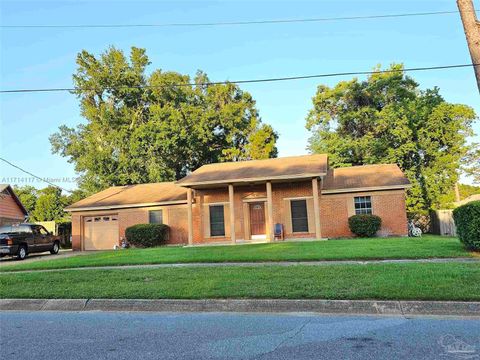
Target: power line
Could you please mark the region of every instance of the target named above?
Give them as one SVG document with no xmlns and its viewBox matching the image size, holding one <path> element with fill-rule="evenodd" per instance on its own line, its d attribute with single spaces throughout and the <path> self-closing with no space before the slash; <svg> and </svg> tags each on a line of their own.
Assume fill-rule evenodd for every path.
<svg viewBox="0 0 480 360">
<path fill-rule="evenodd" d="M 213 85 L 232 84 L 258 83 L 269 82 L 287 81 L 307 79 L 331 77 L 359 75 L 368 75 L 386 73 L 422 71 L 441 70 L 480 66 L 480 64 L 457 64 L 453 65 L 436 66 L 424 67 L 419 67 L 399 69 L 376 70 L 370 71 L 346 72 L 329 73 L 321 74 L 283 77 L 243 80 L 210 82 L 200 83 L 182 83 L 163 85 L 122 86 L 110 87 L 105 88 L 105 90 L 118 89 L 156 89 L 176 87 L 205 86 Z M 61 92 L 84 91 L 95 91 L 99 89 L 95 88 L 38 88 L 36 89 L 18 89 L 0 90 L 0 93 L 22 93 L 45 92 Z"/>
<path fill-rule="evenodd" d="M 0 157 L 0 161 L 1 160 L 13 167 L 29 175 L 46 183 L 62 190 L 69 193 L 73 193 L 73 191 L 66 189 L 55 184 L 30 172 L 16 165 L 5 159 Z"/>
<path fill-rule="evenodd" d="M 373 15 L 355 16 L 330 17 L 312 18 L 286 19 L 259 20 L 245 21 L 206 22 L 200 23 L 166 23 L 134 24 L 100 24 L 54 25 L 47 25 L 43 24 L 33 25 L 0 25 L 0 28 L 11 29 L 60 28 L 134 28 L 157 27 L 200 27 L 223 26 L 246 25 L 271 24 L 294 23 L 322 22 L 337 21 L 365 20 L 372 19 L 381 19 L 394 18 L 411 17 L 456 14 L 458 10 L 452 11 L 442 11 L 422 12 L 408 13 L 386 14 Z"/>
</svg>

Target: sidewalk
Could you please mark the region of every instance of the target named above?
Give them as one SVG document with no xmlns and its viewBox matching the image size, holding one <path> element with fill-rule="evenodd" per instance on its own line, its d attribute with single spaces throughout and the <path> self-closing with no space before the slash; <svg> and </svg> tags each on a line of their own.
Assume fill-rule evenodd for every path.
<svg viewBox="0 0 480 360">
<path fill-rule="evenodd" d="M 480 264 L 480 258 L 431 258 L 427 259 L 395 259 L 373 260 L 333 260 L 311 261 L 300 261 L 256 262 L 225 262 L 203 263 L 175 263 L 128 265 L 102 266 L 94 267 L 79 267 L 73 268 L 51 269 L 28 270 L 8 271 L 0 272 L 0 275 L 20 273 L 39 272 L 45 272 L 68 271 L 75 270 L 79 271 L 88 270 L 102 270 L 125 269 L 146 269 L 169 268 L 196 267 L 251 267 L 274 266 L 314 266 L 337 265 L 355 265 L 409 263 L 437 263 L 460 262 L 464 263 L 475 262 Z"/>
<path fill-rule="evenodd" d="M 480 317 L 480 302 L 413 301 L 387 301 L 365 300 L 318 300 L 314 299 L 302 300 L 266 299 L 216 299 L 194 300 L 161 299 L 157 300 L 122 299 L 0 299 L 0 311 L 132 311 L 155 312 L 231 312 L 254 313 L 299 313 L 304 312 L 326 314 L 392 315 L 408 317 L 413 316 L 457 316 Z"/>
</svg>

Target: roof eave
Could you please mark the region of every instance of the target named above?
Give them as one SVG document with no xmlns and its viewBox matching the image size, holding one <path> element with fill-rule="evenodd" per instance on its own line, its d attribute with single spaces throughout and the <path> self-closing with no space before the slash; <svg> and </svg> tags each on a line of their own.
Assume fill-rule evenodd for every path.
<svg viewBox="0 0 480 360">
<path fill-rule="evenodd" d="M 6 189 L 10 193 L 14 200 L 20 208 L 24 214 L 25 216 L 29 216 L 27 209 L 24 206 L 16 194 L 12 187 L 8 184 L 4 190 Z"/>
<path fill-rule="evenodd" d="M 130 208 L 147 207 L 172 205 L 187 204 L 187 200 L 173 200 L 171 201 L 158 202 L 148 203 L 124 204 L 120 205 L 93 206 L 73 207 L 75 208 L 69 207 L 64 208 L 64 211 L 71 212 L 89 211 L 106 210 L 112 210 Z"/>
<path fill-rule="evenodd" d="M 272 176 L 268 177 L 248 178 L 241 178 L 221 180 L 202 181 L 194 182 L 182 182 L 182 180 L 175 182 L 175 184 L 184 187 L 188 187 L 208 185 L 222 185 L 240 183 L 250 183 L 267 181 L 286 180 L 297 180 L 308 179 L 318 177 L 326 176 L 326 170 L 325 172 L 313 173 L 302 174 L 288 175 Z"/>
<path fill-rule="evenodd" d="M 413 185 L 409 184 L 400 184 L 398 185 L 377 186 L 369 187 L 347 188 L 338 189 L 322 190 L 321 193 L 324 194 L 332 194 L 342 193 L 361 192 L 372 191 L 399 190 L 406 189 L 411 187 Z"/>
</svg>

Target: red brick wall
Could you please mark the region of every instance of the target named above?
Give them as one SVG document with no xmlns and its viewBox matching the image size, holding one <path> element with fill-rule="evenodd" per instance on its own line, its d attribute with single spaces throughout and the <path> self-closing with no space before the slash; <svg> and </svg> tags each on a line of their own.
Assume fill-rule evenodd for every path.
<svg viewBox="0 0 480 360">
<path fill-rule="evenodd" d="M 149 210 L 163 210 L 163 219 L 164 223 L 168 224 L 170 228 L 170 235 L 168 244 L 185 244 L 188 242 L 187 209 L 186 205 L 173 205 L 167 206 L 141 208 L 122 209 L 107 211 L 90 211 L 76 212 L 72 214 L 72 248 L 75 250 L 82 250 L 82 245 L 83 217 L 99 215 L 110 215 L 114 214 L 118 215 L 119 227 L 119 246 L 121 242 L 121 238 L 125 236 L 125 230 L 130 226 L 149 222 Z"/>
<path fill-rule="evenodd" d="M 379 235 L 407 235 L 407 221 L 405 207 L 405 195 L 403 189 L 393 191 L 377 191 L 357 193 L 333 194 L 319 194 L 321 232 L 322 238 L 348 237 L 353 236 L 348 227 L 348 217 L 354 214 L 353 200 L 354 196 L 372 196 L 373 213 L 382 217 L 382 228 Z M 187 205 L 174 205 L 164 207 L 124 209 L 106 212 L 88 212 L 74 213 L 72 217 L 72 236 L 73 248 L 77 250 L 81 249 L 82 216 L 88 216 L 106 214 L 119 214 L 119 237 L 124 236 L 125 229 L 133 224 L 148 223 L 148 210 L 163 209 L 164 222 L 170 226 L 171 230 L 169 244 L 186 244 L 188 240 Z M 203 212 L 204 204 L 221 203 L 228 204 L 228 189 L 224 187 L 219 189 L 196 190 L 194 194 L 193 217 L 194 243 L 224 242 L 230 240 L 229 224 L 229 214 L 225 214 L 225 237 L 205 238 L 204 233 L 205 221 Z M 272 184 L 273 210 L 273 222 L 284 224 L 288 212 L 284 198 L 312 198 L 312 181 Z M 235 212 L 235 226 L 236 240 L 245 239 L 245 229 L 243 203 L 245 198 L 266 198 L 266 190 L 265 185 L 256 185 L 252 186 L 234 186 Z M 315 238 L 315 228 L 309 226 L 309 233 L 286 233 L 285 238 Z"/>
<path fill-rule="evenodd" d="M 323 194 L 320 203 L 322 236 L 329 238 L 347 237 L 354 236 L 350 231 L 348 224 L 348 217 L 354 214 L 354 203 L 353 198 L 356 196 L 372 196 L 372 212 L 382 218 L 382 227 L 378 235 L 385 236 L 395 235 L 400 236 L 407 235 L 407 223 L 405 199 L 405 194 L 404 190 L 394 190 L 392 191 L 376 191 L 356 193 L 334 194 Z"/>
<path fill-rule="evenodd" d="M 195 190 L 195 204 L 193 208 L 194 243 L 213 242 L 221 242 L 230 241 L 231 237 L 227 228 L 229 221 L 229 215 L 225 216 L 226 230 L 225 237 L 204 238 L 203 223 L 204 219 L 200 209 L 203 208 L 203 204 L 222 203 L 228 204 L 229 200 L 228 195 L 228 187 L 223 188 L 199 190 Z M 312 181 L 302 181 L 304 182 L 284 183 L 272 183 L 273 223 L 284 223 L 285 214 L 284 203 L 284 198 L 307 197 L 312 197 Z M 254 185 L 250 186 L 234 186 L 235 218 L 235 232 L 237 241 L 245 239 L 245 228 L 243 207 L 244 199 L 266 198 L 266 185 Z M 315 237 L 314 227 L 309 233 L 284 234 L 286 238 L 311 238 Z"/>
</svg>

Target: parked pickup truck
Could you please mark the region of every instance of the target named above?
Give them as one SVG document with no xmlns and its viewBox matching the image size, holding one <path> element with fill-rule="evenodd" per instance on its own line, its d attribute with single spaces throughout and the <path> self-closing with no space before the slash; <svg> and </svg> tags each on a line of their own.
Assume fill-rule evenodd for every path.
<svg viewBox="0 0 480 360">
<path fill-rule="evenodd" d="M 50 251 L 51 254 L 58 254 L 60 247 L 60 238 L 47 231 L 42 225 L 23 223 L 22 224 L 6 225 L 0 227 L 0 256 L 2 257 L 6 255 L 16 256 L 17 259 L 22 260 L 26 258 L 29 253 L 34 253 Z"/>
</svg>

